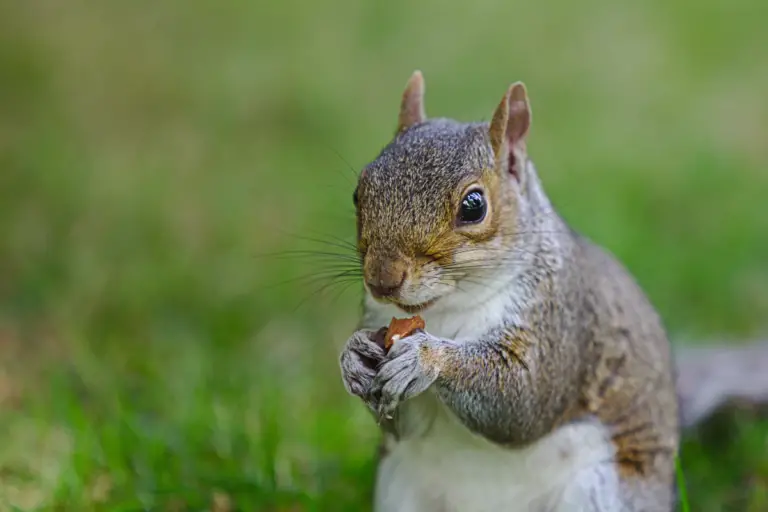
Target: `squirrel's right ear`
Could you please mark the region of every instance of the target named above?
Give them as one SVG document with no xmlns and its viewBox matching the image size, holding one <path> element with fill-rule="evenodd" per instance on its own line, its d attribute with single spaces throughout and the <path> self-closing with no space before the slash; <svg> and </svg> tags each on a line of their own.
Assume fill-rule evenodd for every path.
<svg viewBox="0 0 768 512">
<path fill-rule="evenodd" d="M 489 132 L 491 144 L 497 162 L 507 162 L 509 172 L 519 178 L 526 151 L 526 141 L 531 122 L 531 111 L 525 86 L 522 82 L 516 82 L 510 86 L 494 113 L 490 126 Z"/>
<path fill-rule="evenodd" d="M 414 125 L 425 121 L 426 117 L 424 105 L 424 91 L 425 89 L 423 75 L 419 70 L 415 70 L 410 78 L 403 93 L 402 98 L 398 124 L 397 133 L 400 133 Z"/>
</svg>

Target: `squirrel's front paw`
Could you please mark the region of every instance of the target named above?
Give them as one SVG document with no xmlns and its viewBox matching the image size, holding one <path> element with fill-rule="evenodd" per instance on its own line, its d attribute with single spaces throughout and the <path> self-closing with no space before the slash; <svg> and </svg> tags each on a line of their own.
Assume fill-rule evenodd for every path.
<svg viewBox="0 0 768 512">
<path fill-rule="evenodd" d="M 391 349 L 384 363 L 380 368 L 373 381 L 371 389 L 371 394 L 378 405 L 378 413 L 381 418 L 389 418 L 400 403 L 426 391 L 436 380 L 440 371 L 440 366 L 439 362 L 443 341 L 423 331 L 419 331 L 412 335 L 397 341 Z"/>
<path fill-rule="evenodd" d="M 340 363 L 344 385 L 348 392 L 359 397 L 368 402 L 372 383 L 378 366 L 385 359 L 385 353 L 382 347 L 377 344 L 374 338 L 375 331 L 361 330 L 354 333 L 348 340 L 340 357 Z"/>
</svg>

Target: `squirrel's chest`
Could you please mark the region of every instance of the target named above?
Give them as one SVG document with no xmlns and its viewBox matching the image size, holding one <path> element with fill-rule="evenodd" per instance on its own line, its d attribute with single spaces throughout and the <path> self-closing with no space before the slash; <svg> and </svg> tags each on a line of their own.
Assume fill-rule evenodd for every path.
<svg viewBox="0 0 768 512">
<path fill-rule="evenodd" d="M 597 423 L 566 425 L 529 446 L 519 449 L 502 448 L 470 432 L 439 400 L 430 390 L 400 405 L 396 417 L 399 440 L 388 442 L 387 453 L 379 465 L 376 488 L 375 512 L 417 512 L 575 511 L 598 505 L 597 510 L 619 510 L 618 476 L 612 463 L 613 448 L 603 427 Z M 475 310 L 472 315 L 424 315 L 428 331 L 438 336 L 449 337 L 457 341 L 476 339 L 488 329 L 501 324 L 503 312 L 497 313 L 500 308 L 490 307 L 479 313 Z M 368 318 L 374 319 L 373 325 L 385 325 L 392 316 L 403 316 L 395 311 L 382 308 Z"/>
<path fill-rule="evenodd" d="M 499 447 L 469 432 L 438 403 L 435 397 L 428 393 L 404 405 L 400 419 L 405 436 L 389 445 L 387 454 L 381 461 L 377 474 L 375 512 L 475 512 L 518 511 L 522 512 L 595 510 L 612 511 L 620 509 L 618 475 L 612 462 L 613 448 L 600 425 L 591 423 L 567 425 L 525 448 L 511 449 Z"/>
</svg>

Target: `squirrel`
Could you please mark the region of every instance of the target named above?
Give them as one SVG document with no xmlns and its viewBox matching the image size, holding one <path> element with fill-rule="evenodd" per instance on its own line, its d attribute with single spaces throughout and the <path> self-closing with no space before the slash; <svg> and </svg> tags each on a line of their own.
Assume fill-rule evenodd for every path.
<svg viewBox="0 0 768 512">
<path fill-rule="evenodd" d="M 659 314 L 629 272 L 612 254 L 572 229 L 559 215 L 548 198 L 525 146 L 533 118 L 526 88 L 522 81 L 510 85 L 488 123 L 463 123 L 445 118 L 427 118 L 424 106 L 424 78 L 417 70 L 405 85 L 395 137 L 361 173 L 353 196 L 357 221 L 357 243 L 365 289 L 362 320 L 339 356 L 345 390 L 362 399 L 382 427 L 383 439 L 375 483 L 374 512 L 619 511 L 672 511 L 677 501 L 675 477 L 681 430 L 697 423 L 734 394 L 757 400 L 768 400 L 768 379 L 753 367 L 756 359 L 768 367 L 768 345 L 701 350 L 688 359 L 674 352 Z M 392 318 L 419 313 L 427 327 L 399 340 L 387 353 L 375 340 L 377 330 Z M 718 363 L 727 358 L 731 379 Z M 746 373 L 759 380 L 746 386 Z"/>
</svg>

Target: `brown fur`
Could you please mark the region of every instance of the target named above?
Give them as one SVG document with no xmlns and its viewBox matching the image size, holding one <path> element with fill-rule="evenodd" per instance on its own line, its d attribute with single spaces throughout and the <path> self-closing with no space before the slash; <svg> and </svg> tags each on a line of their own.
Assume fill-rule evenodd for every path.
<svg viewBox="0 0 768 512">
<path fill-rule="evenodd" d="M 616 458 L 621 476 L 627 479 L 650 478 L 671 484 L 674 476 L 674 460 L 678 447 L 678 416 L 677 401 L 671 369 L 671 356 L 663 326 L 656 312 L 624 269 L 604 251 L 581 239 L 583 264 L 603 300 L 592 300 L 596 318 L 592 352 L 598 357 L 592 369 L 593 378 L 586 388 L 587 408 L 609 426 L 617 453 Z M 626 302 L 626 296 L 636 297 L 633 301 Z"/>
<path fill-rule="evenodd" d="M 456 281 L 488 272 L 520 272 L 515 282 L 518 307 L 503 326 L 491 326 L 483 338 L 462 344 L 425 344 L 418 349 L 418 365 L 423 375 L 435 375 L 434 389 L 442 401 L 468 429 L 506 448 L 531 444 L 564 424 L 595 417 L 608 428 L 616 453 L 612 462 L 620 474 L 627 507 L 670 511 L 673 503 L 674 463 L 679 444 L 680 414 L 670 346 L 659 315 L 626 269 L 607 252 L 573 231 L 554 211 L 526 154 L 526 139 L 531 121 L 530 107 L 523 84 L 511 85 L 488 123 L 460 123 L 445 119 L 426 119 L 423 103 L 424 83 L 420 74 L 414 74 L 404 92 L 396 136 L 361 174 L 356 192 L 359 248 L 367 282 L 393 281 L 404 272 L 414 290 L 426 273 L 455 266 L 469 255 L 473 256 Z M 466 226 L 455 223 L 459 205 L 469 186 L 482 187 L 490 208 L 482 223 Z M 399 304 L 404 311 L 411 312 L 428 305 Z"/>
<path fill-rule="evenodd" d="M 438 390 L 470 428 L 507 447 L 529 443 L 551 432 L 556 426 L 591 415 L 608 425 L 617 451 L 616 464 L 624 480 L 650 479 L 671 490 L 678 439 L 677 407 L 667 338 L 657 314 L 630 276 L 611 256 L 575 233 L 542 204 L 536 212 L 537 177 L 527 163 L 525 142 L 531 116 L 524 86 L 516 83 L 507 91 L 489 124 L 462 124 L 443 119 L 426 120 L 422 115 L 423 84 L 417 79 L 407 87 L 397 136 L 363 172 L 357 189 L 360 245 L 366 277 L 403 270 L 416 280 L 424 262 L 451 263 L 459 252 L 471 248 L 490 262 L 499 257 L 484 247 L 496 239 L 509 251 L 522 244 L 533 256 L 532 269 L 523 281 L 530 291 L 524 321 L 490 337 L 497 346 L 492 351 L 423 348 L 419 358 L 424 367 L 439 368 Z M 455 223 L 457 207 L 469 185 L 481 186 L 489 200 L 487 221 L 461 230 Z M 502 425 L 484 424 L 479 406 L 462 402 L 489 388 L 515 411 Z M 534 231 L 542 226 L 536 219 L 549 215 L 547 226 L 559 232 L 526 242 L 524 230 Z M 522 212 L 521 200 L 532 202 L 534 211 Z"/>
</svg>

